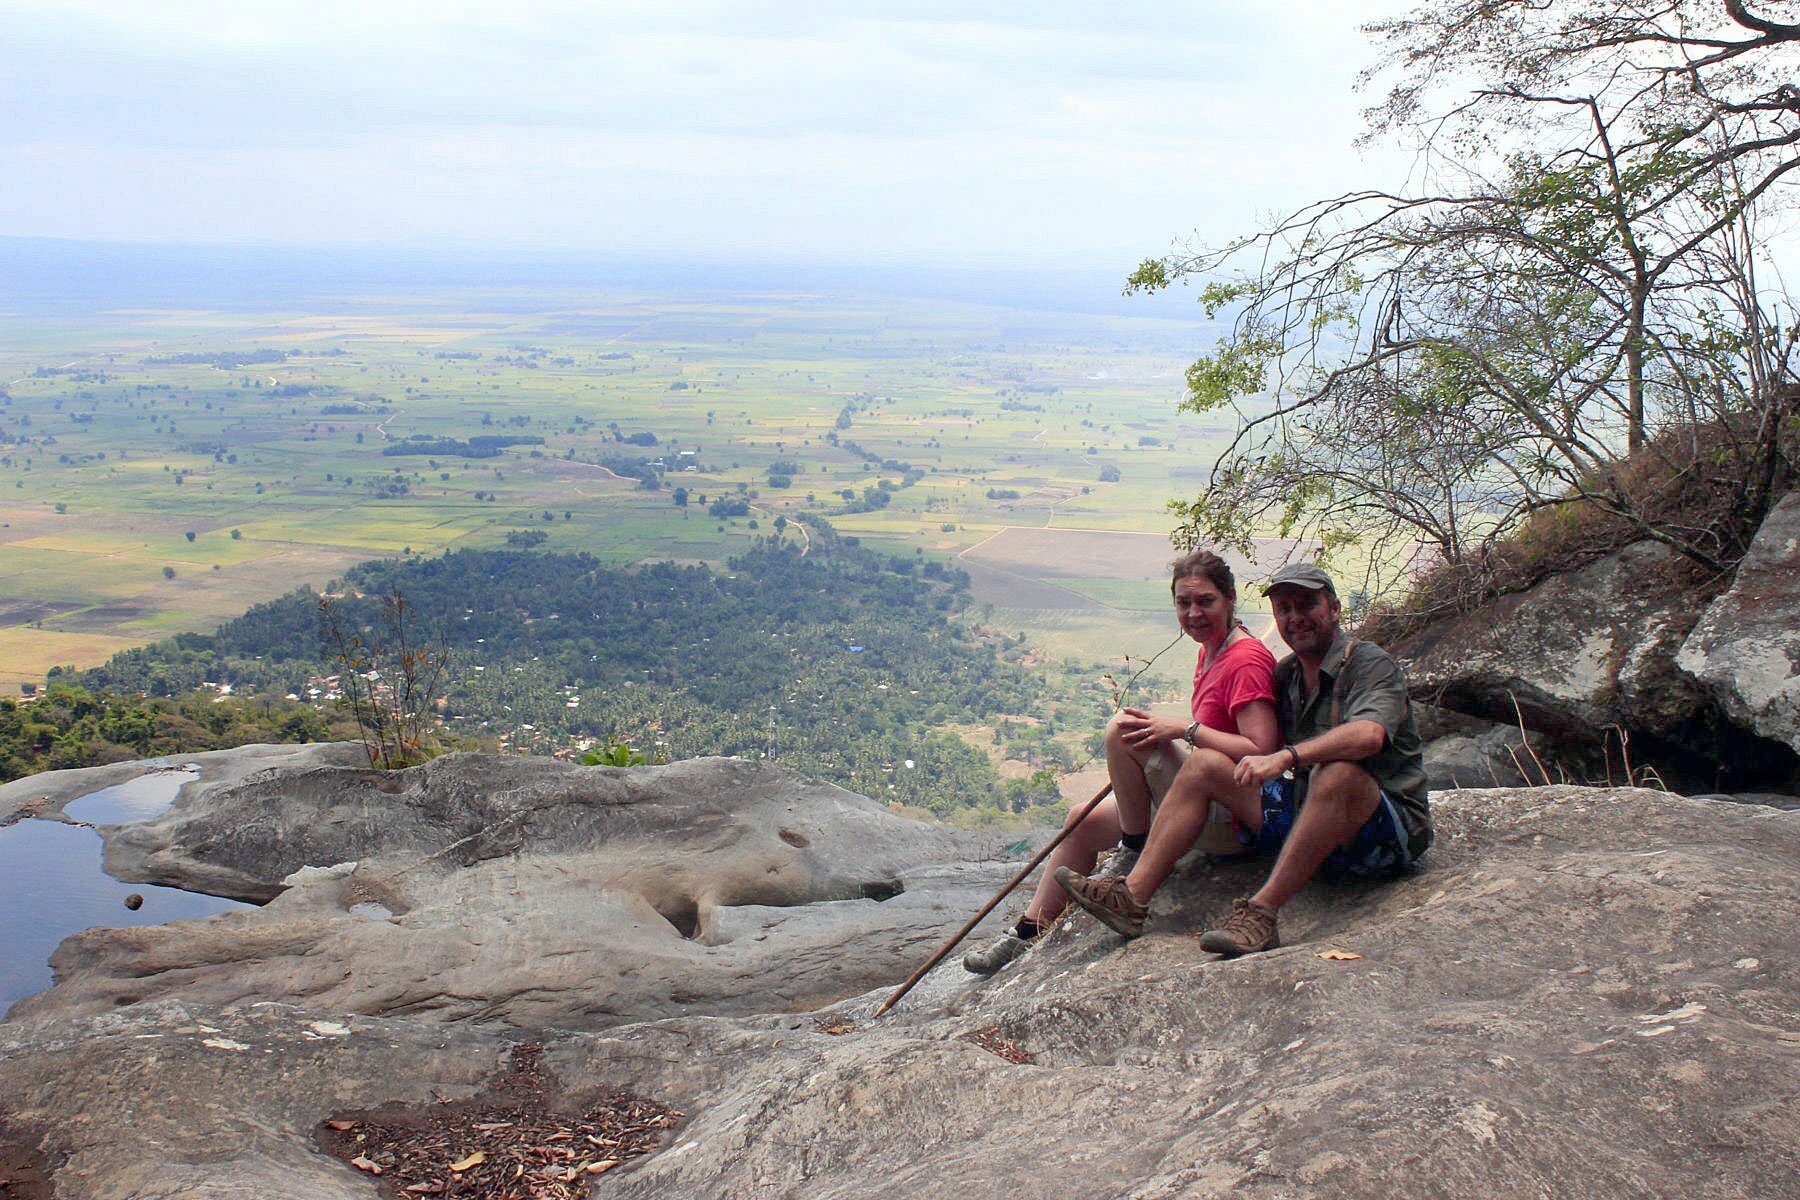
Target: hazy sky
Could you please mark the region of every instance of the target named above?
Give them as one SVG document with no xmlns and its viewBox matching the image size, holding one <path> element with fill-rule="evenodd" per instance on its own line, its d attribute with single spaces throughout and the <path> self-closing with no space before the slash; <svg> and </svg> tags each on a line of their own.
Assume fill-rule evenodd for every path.
<svg viewBox="0 0 1800 1200">
<path fill-rule="evenodd" d="M 1364 0 L 971 3 L 621 2 L 617 0 L 0 0 L 0 235 L 171 241 L 466 243 L 700 258 L 1120 267 L 1195 229 L 1214 238 L 1242 231 L 1264 214 L 1346 186 L 1395 179 L 1393 159 L 1362 161 L 1352 144 L 1365 102 L 1351 85 L 1372 54 L 1356 25 L 1405 5 Z"/>
</svg>

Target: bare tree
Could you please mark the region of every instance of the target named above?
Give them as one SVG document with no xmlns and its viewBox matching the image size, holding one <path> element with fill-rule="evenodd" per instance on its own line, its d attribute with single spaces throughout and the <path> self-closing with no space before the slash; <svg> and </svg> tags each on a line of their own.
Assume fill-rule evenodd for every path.
<svg viewBox="0 0 1800 1200">
<path fill-rule="evenodd" d="M 1800 5 L 1598 0 L 1453 0 L 1370 28 L 1388 50 L 1364 82 L 1390 84 L 1370 115 L 1370 136 L 1395 139 L 1416 151 L 1414 188 L 1403 194 L 1366 190 L 1312 203 L 1269 228 L 1220 248 L 1197 246 L 1142 264 L 1128 286 L 1147 291 L 1199 279 L 1209 313 L 1232 312 L 1231 332 L 1189 369 L 1187 409 L 1235 408 L 1241 423 L 1202 496 L 1179 506 L 1186 536 L 1240 544 L 1264 529 L 1368 547 L 1377 563 L 1419 545 L 1447 562 L 1466 562 L 1544 507 L 1579 505 L 1713 569 L 1734 561 L 1792 467 L 1796 397 L 1794 308 L 1774 280 L 1761 230 L 1784 217 L 1800 156 L 1800 90 L 1784 78 L 1800 61 Z"/>
<path fill-rule="evenodd" d="M 416 765 L 437 754 L 432 713 L 448 664 L 448 650 L 440 643 L 420 639 L 407 600 L 397 588 L 381 595 L 375 624 L 348 628 L 340 603 L 327 596 L 319 600 L 321 631 L 339 671 L 341 692 L 357 724 L 371 766 L 387 769 Z"/>
</svg>

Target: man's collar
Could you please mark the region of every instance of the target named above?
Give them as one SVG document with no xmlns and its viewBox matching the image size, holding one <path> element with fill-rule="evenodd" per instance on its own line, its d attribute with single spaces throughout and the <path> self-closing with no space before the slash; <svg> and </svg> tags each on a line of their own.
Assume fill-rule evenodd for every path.
<svg viewBox="0 0 1800 1200">
<path fill-rule="evenodd" d="M 1349 650 L 1350 640 L 1341 627 L 1336 632 L 1333 640 L 1322 660 L 1320 669 L 1322 673 L 1330 675 L 1334 678 L 1338 675 Z"/>
<path fill-rule="evenodd" d="M 1350 639 L 1340 626 L 1321 661 L 1319 670 L 1321 674 L 1335 678 L 1340 672 L 1343 662 L 1349 651 Z M 1296 653 L 1293 657 L 1295 669 L 1304 667 Z"/>
</svg>

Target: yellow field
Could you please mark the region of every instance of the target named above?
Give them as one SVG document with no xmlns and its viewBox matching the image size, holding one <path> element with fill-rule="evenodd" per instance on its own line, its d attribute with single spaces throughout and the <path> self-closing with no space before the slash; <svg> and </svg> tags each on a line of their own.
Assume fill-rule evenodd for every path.
<svg viewBox="0 0 1800 1200">
<path fill-rule="evenodd" d="M 18 627 L 0 628 L 0 686 L 15 692 L 21 682 L 41 682 L 48 668 L 71 665 L 93 665 L 104 661 L 112 655 L 140 644 L 144 640 L 96 634 L 67 633 Z"/>
</svg>

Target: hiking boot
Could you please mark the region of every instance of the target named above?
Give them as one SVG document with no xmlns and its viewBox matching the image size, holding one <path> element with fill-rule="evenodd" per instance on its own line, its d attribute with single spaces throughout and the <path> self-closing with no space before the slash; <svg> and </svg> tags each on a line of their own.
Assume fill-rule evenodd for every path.
<svg viewBox="0 0 1800 1200">
<path fill-rule="evenodd" d="M 1234 900 L 1231 912 L 1213 928 L 1203 933 L 1199 942 L 1204 950 L 1230 957 L 1269 950 L 1279 946 L 1276 912 L 1257 904 L 1246 898 Z"/>
<path fill-rule="evenodd" d="M 1066 867 L 1059 867 L 1055 874 L 1056 881 L 1071 899 L 1115 931 L 1129 939 L 1142 935 L 1148 908 L 1131 897 L 1125 878 L 1115 876 L 1096 879 L 1081 875 Z"/>
<path fill-rule="evenodd" d="M 1119 844 L 1105 856 L 1096 870 L 1090 873 L 1089 878 L 1094 879 L 1117 877 L 1123 877 L 1129 874 L 1139 860 L 1140 851 Z"/>
<path fill-rule="evenodd" d="M 967 953 L 962 960 L 966 971 L 980 975 L 991 975 L 1029 951 L 1033 942 L 1018 935 L 1016 928 L 1008 930 L 987 947 Z"/>
</svg>

